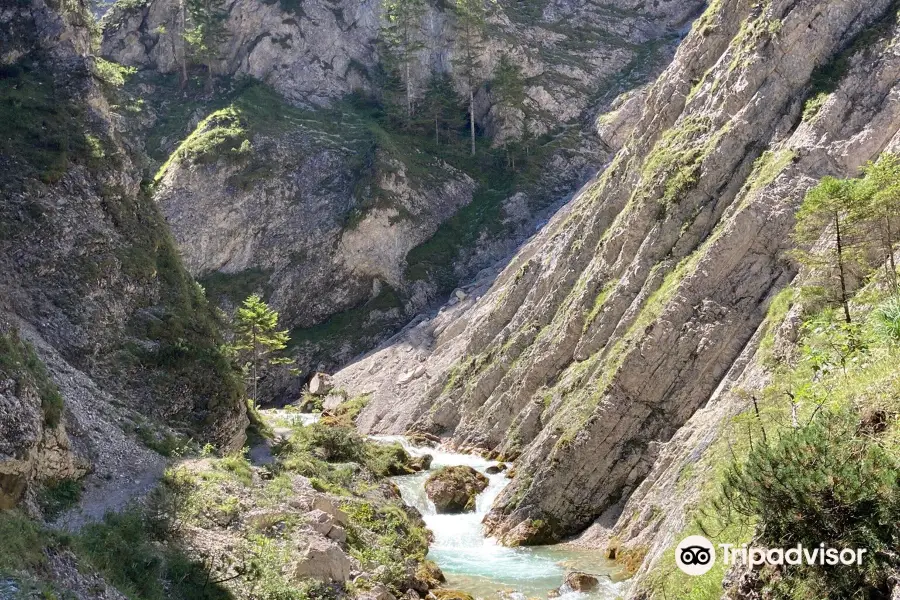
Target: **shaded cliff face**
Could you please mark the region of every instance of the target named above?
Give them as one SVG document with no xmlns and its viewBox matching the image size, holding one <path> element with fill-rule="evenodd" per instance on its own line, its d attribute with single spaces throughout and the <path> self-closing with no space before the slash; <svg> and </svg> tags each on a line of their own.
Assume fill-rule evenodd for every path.
<svg viewBox="0 0 900 600">
<path fill-rule="evenodd" d="M 602 516 L 611 524 L 649 472 L 666 471 L 669 459 L 655 456 L 661 442 L 691 434 L 680 430 L 720 387 L 763 319 L 770 299 L 793 278 L 796 269 L 787 258 L 794 211 L 808 188 L 825 174 L 847 175 L 883 151 L 899 128 L 894 52 L 882 37 L 897 10 L 889 3 L 778 1 L 756 4 L 724 0 L 712 4 L 683 42 L 672 64 L 640 101 L 632 131 L 611 165 L 537 235 L 497 277 L 471 289 L 477 297 L 410 328 L 399 341 L 337 374 L 338 386 L 374 394 L 359 422 L 366 431 L 399 432 L 418 429 L 451 436 L 455 443 L 520 457 L 516 478 L 500 497 L 487 521 L 488 529 L 507 543 L 540 543 L 576 533 Z"/>
<path fill-rule="evenodd" d="M 98 467 L 98 476 L 140 468 L 146 456 L 122 429 L 136 424 L 143 415 L 223 448 L 241 447 L 247 422 L 239 379 L 220 352 L 218 330 L 212 309 L 181 264 L 159 212 L 140 186 L 140 174 L 116 129 L 116 121 L 104 94 L 105 80 L 88 52 L 89 37 L 82 5 L 74 2 L 61 7 L 38 0 L 4 8 L 0 16 L 0 35 L 4 42 L 0 100 L 0 174 L 0 311 L 5 339 L 23 339 L 18 356 L 3 352 L 3 438 L 22 439 L 21 455 L 0 468 L 0 473 L 17 460 L 25 460 L 24 477 L 70 475 L 83 472 L 85 466 L 52 468 L 40 457 L 53 447 L 69 451 L 65 430 L 74 429 L 78 456 Z M 47 389 L 60 388 L 62 412 L 40 432 L 41 422 L 33 418 L 35 373 L 43 373 Z"/>
<path fill-rule="evenodd" d="M 131 85 L 133 96 L 147 100 L 137 139 L 145 138 L 147 151 L 163 166 L 154 196 L 170 225 L 189 270 L 226 306 L 252 291 L 262 292 L 294 332 L 294 352 L 303 370 L 336 368 L 370 347 L 464 280 L 511 253 L 564 198 L 609 160 L 609 147 L 621 142 L 615 133 L 597 135 L 592 119 L 621 93 L 658 72 L 669 58 L 683 25 L 702 7 L 702 2 L 553 3 L 524 7 L 519 2 L 494 6 L 480 51 L 481 70 L 475 104 L 478 130 L 486 135 L 473 159 L 463 147 L 448 148 L 447 140 L 457 132 L 442 132 L 436 144 L 428 127 L 418 134 L 372 117 L 372 106 L 347 101 L 350 92 L 380 96 L 380 3 L 374 2 L 316 3 L 226 2 L 228 33 L 211 68 L 224 88 L 200 98 L 160 83 L 160 73 L 177 79 L 183 60 L 179 3 L 166 0 L 116 5 L 106 16 L 102 53 L 110 59 L 142 69 Z M 430 5 L 421 23 L 422 49 L 409 69 L 415 96 L 420 99 L 431 72 L 453 71 L 458 48 L 450 7 Z M 233 106 L 244 112 L 235 118 L 248 145 L 231 144 L 224 155 L 189 156 L 179 152 L 177 140 L 197 141 L 216 129 L 215 110 Z M 490 84 L 499 57 L 505 54 L 523 70 L 524 101 L 514 116 L 498 109 Z M 517 165 L 495 146 L 521 138 L 527 132 L 534 147 Z M 231 82 L 247 77 L 263 84 L 265 99 L 235 90 Z M 274 383 L 284 398 L 286 382 Z M 457 120 L 464 121 L 463 101 Z M 171 115 L 183 113 L 180 125 Z"/>
</svg>

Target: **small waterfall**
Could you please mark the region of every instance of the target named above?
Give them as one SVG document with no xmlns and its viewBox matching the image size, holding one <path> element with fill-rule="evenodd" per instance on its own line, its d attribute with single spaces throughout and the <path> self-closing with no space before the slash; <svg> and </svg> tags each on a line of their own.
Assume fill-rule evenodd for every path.
<svg viewBox="0 0 900 600">
<path fill-rule="evenodd" d="M 399 488 L 404 502 L 418 509 L 435 537 L 428 556 L 443 569 L 448 581 L 447 586 L 464 590 L 486 600 L 497 598 L 500 591 L 513 594 L 512 598 L 543 596 L 562 586 L 567 570 L 580 570 L 600 574 L 610 573 L 613 567 L 597 552 L 553 546 L 533 548 L 508 548 L 483 535 L 482 521 L 496 499 L 510 480 L 503 473 L 487 475 L 487 468 L 498 463 L 473 455 L 449 452 L 436 448 L 413 446 L 402 436 L 375 436 L 372 440 L 387 443 L 401 443 L 411 456 L 429 454 L 433 457 L 431 470 L 446 466 L 468 465 L 489 478 L 489 485 L 477 498 L 475 512 L 460 514 L 437 514 L 433 504 L 425 495 L 424 484 L 430 473 L 426 472 L 392 478 Z M 561 595 L 564 600 L 588 599 L 607 600 L 621 596 L 623 588 L 604 577 L 600 581 L 600 588 L 590 595 L 572 592 Z"/>
</svg>

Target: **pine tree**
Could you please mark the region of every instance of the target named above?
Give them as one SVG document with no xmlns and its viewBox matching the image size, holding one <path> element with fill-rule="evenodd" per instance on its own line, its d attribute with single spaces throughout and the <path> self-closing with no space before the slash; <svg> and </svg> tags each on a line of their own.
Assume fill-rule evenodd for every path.
<svg viewBox="0 0 900 600">
<path fill-rule="evenodd" d="M 825 256 L 811 252 L 800 253 L 800 259 L 812 266 L 826 268 L 836 274 L 839 291 L 839 301 L 843 307 L 846 323 L 852 322 L 849 306 L 848 284 L 851 264 L 855 261 L 852 251 L 856 241 L 853 230 L 858 221 L 858 213 L 856 203 L 857 193 L 855 189 L 856 182 L 851 180 L 841 180 L 831 177 L 824 177 L 819 184 L 808 193 L 797 215 L 797 223 L 795 229 L 795 238 L 800 246 L 810 246 L 818 241 L 824 230 L 829 229 L 834 242 L 833 251 L 829 251 Z"/>
<path fill-rule="evenodd" d="M 452 79 L 448 73 L 432 72 L 427 84 L 423 100 L 423 110 L 424 114 L 434 126 L 435 143 L 440 145 L 440 129 L 445 128 L 453 128 L 459 126 L 458 118 L 459 100 L 453 85 Z"/>
<path fill-rule="evenodd" d="M 498 103 L 509 108 L 520 108 L 525 99 L 525 80 L 521 68 L 510 60 L 508 55 L 504 53 L 500 57 L 494 73 L 491 90 Z"/>
<path fill-rule="evenodd" d="M 213 62 L 219 58 L 219 47 L 227 38 L 228 34 L 225 24 L 228 14 L 224 6 L 224 0 L 184 0 L 192 27 L 184 30 L 184 38 L 191 50 L 193 57 L 207 67 L 207 77 L 206 86 L 207 90 L 212 90 L 213 74 Z"/>
<path fill-rule="evenodd" d="M 884 267 L 894 294 L 898 294 L 897 266 L 894 256 L 894 248 L 897 235 L 898 220 L 900 220 L 900 156 L 893 154 L 883 154 L 876 163 L 870 163 L 863 169 L 865 176 L 858 188 L 860 197 L 858 202 L 863 219 L 871 230 L 878 232 L 884 257 Z"/>
<path fill-rule="evenodd" d="M 521 68 L 510 60 L 504 52 L 499 59 L 491 85 L 491 91 L 500 110 L 501 118 L 506 118 L 517 110 L 522 110 L 523 103 L 525 98 L 525 81 Z M 514 170 L 515 164 L 516 145 L 511 149 L 508 142 L 504 144 L 510 165 Z"/>
<path fill-rule="evenodd" d="M 406 120 L 408 126 L 411 122 L 414 110 L 414 94 L 412 74 L 412 65 L 416 59 L 416 55 L 424 46 L 421 34 L 421 21 L 425 11 L 425 0 L 386 0 L 383 4 L 383 22 L 381 31 L 383 40 L 388 50 L 386 57 L 388 63 L 395 63 L 399 71 L 403 73 L 405 88 Z"/>
<path fill-rule="evenodd" d="M 480 83 L 480 75 L 482 68 L 479 56 L 483 43 L 484 30 L 486 26 L 486 15 L 485 0 L 456 0 L 455 5 L 458 54 L 453 61 L 455 67 L 465 83 L 468 102 L 471 145 L 471 155 L 475 154 L 475 111 L 474 99 L 475 91 Z"/>
<path fill-rule="evenodd" d="M 238 357 L 241 367 L 248 376 L 252 384 L 252 400 L 255 406 L 258 401 L 258 383 L 261 371 L 267 366 L 291 363 L 290 359 L 278 356 L 279 352 L 285 349 L 289 340 L 288 332 L 277 330 L 279 314 L 270 308 L 258 294 L 253 294 L 246 299 L 236 312 L 234 324 L 235 336 L 230 350 Z"/>
</svg>

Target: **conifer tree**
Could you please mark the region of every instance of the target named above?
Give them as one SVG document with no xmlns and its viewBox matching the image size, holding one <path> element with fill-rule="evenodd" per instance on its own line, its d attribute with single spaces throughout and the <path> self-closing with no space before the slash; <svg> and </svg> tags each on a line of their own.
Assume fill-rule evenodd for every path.
<svg viewBox="0 0 900 600">
<path fill-rule="evenodd" d="M 894 294 L 898 293 L 897 267 L 894 255 L 894 246 L 898 234 L 897 228 L 900 217 L 900 156 L 893 154 L 884 154 L 875 162 L 869 164 L 863 169 L 865 176 L 858 187 L 860 196 L 859 201 L 861 216 L 870 230 L 878 232 L 884 257 L 884 265 L 888 280 Z"/>
<path fill-rule="evenodd" d="M 814 267 L 825 268 L 836 274 L 839 291 L 839 301 L 842 306 L 846 323 L 852 322 L 849 306 L 848 284 L 851 264 L 854 260 L 852 251 L 855 240 L 853 229 L 858 222 L 858 214 L 856 203 L 855 181 L 826 177 L 808 193 L 797 215 L 797 223 L 795 229 L 795 238 L 800 246 L 810 246 L 818 241 L 824 230 L 829 230 L 833 240 L 833 249 L 824 255 L 813 252 L 799 253 L 801 260 Z"/>
<path fill-rule="evenodd" d="M 224 6 L 224 0 L 184 0 L 192 27 L 184 30 L 184 38 L 191 50 L 193 57 L 207 67 L 207 77 L 206 86 L 207 90 L 212 90 L 213 74 L 213 62 L 219 58 L 219 47 L 227 38 L 228 33 L 225 24 L 228 14 Z"/>
<path fill-rule="evenodd" d="M 521 110 L 525 97 L 525 82 L 521 68 L 510 60 L 508 55 L 504 53 L 499 59 L 491 85 L 491 92 L 501 110 L 501 118 L 507 118 L 517 110 Z M 504 145 L 507 152 L 508 160 L 511 167 L 515 169 L 515 148 L 510 148 L 507 141 Z"/>
<path fill-rule="evenodd" d="M 248 376 L 252 384 L 252 400 L 255 406 L 258 402 L 258 384 L 260 373 L 266 366 L 291 363 L 290 359 L 281 357 L 277 354 L 286 348 L 289 338 L 288 331 L 278 331 L 279 314 L 266 304 L 258 294 L 253 294 L 246 299 L 236 312 L 234 324 L 235 336 L 230 350 L 237 355 L 241 367 Z"/>
<path fill-rule="evenodd" d="M 387 57 L 389 62 L 394 62 L 399 71 L 403 73 L 405 89 L 406 121 L 408 127 L 413 117 L 415 95 L 413 87 L 412 66 L 418 52 L 424 47 L 421 34 L 421 21 L 425 11 L 425 0 L 385 0 L 383 4 L 383 14 L 382 37 L 388 49 Z"/>
<path fill-rule="evenodd" d="M 435 143 L 440 145 L 440 129 L 445 128 L 451 128 L 459 126 L 457 116 L 459 109 L 459 101 L 449 73 L 432 72 L 427 84 L 423 100 L 423 112 L 434 125 Z"/>
<path fill-rule="evenodd" d="M 475 155 L 475 114 L 474 95 L 480 81 L 482 67 L 479 56 L 483 43 L 484 30 L 486 26 L 486 15 L 485 0 L 456 0 L 455 5 L 458 54 L 453 61 L 454 65 L 465 84 L 468 103 L 471 146 L 471 154 Z"/>
</svg>

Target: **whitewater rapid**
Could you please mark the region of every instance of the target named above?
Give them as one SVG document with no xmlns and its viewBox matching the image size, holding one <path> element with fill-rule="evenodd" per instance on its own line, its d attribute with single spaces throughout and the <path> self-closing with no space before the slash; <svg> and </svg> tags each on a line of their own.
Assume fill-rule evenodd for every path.
<svg viewBox="0 0 900 600">
<path fill-rule="evenodd" d="M 498 463 L 473 455 L 448 452 L 434 448 L 412 446 L 401 436 L 376 436 L 375 441 L 401 443 L 413 457 L 428 454 L 433 457 L 431 470 L 446 466 L 468 465 L 489 478 L 489 486 L 477 497 L 476 512 L 460 514 L 437 514 L 433 504 L 425 495 L 424 484 L 430 471 L 393 478 L 405 502 L 419 510 L 434 537 L 428 557 L 437 563 L 448 579 L 447 587 L 463 590 L 486 600 L 496 598 L 501 591 L 514 600 L 535 597 L 546 597 L 549 592 L 561 586 L 568 571 L 580 570 L 601 576 L 599 588 L 590 594 L 573 593 L 563 594 L 563 600 L 589 599 L 606 600 L 622 597 L 623 586 L 601 575 L 612 573 L 614 567 L 596 551 L 580 550 L 562 546 L 515 548 L 504 547 L 483 534 L 482 521 L 496 498 L 510 481 L 503 473 L 487 474 L 487 468 Z"/>
</svg>

